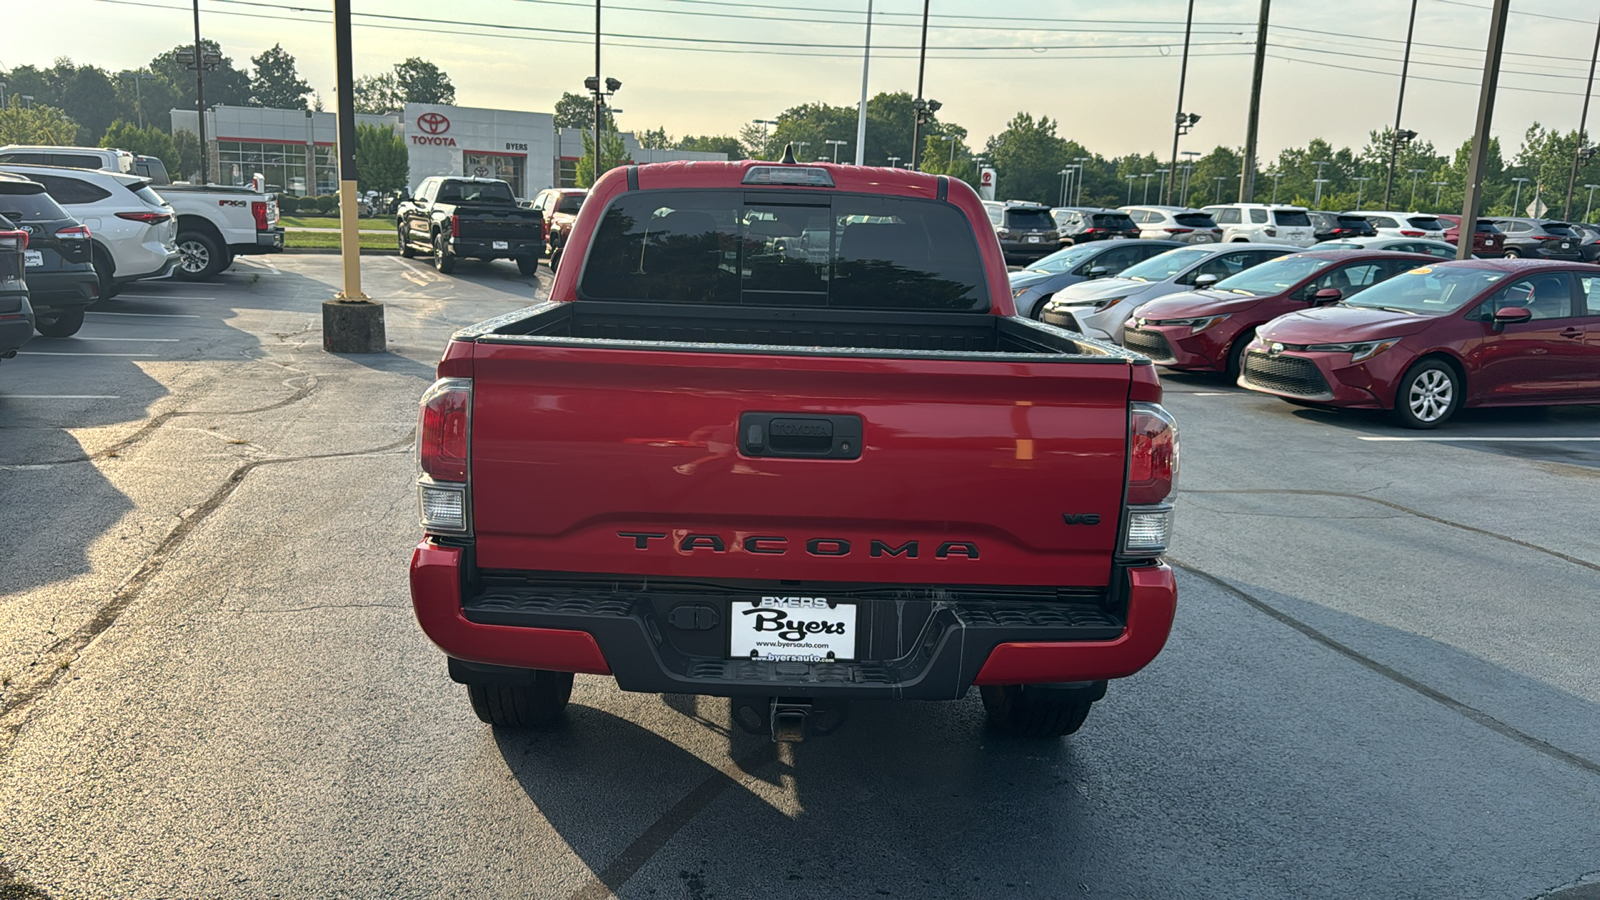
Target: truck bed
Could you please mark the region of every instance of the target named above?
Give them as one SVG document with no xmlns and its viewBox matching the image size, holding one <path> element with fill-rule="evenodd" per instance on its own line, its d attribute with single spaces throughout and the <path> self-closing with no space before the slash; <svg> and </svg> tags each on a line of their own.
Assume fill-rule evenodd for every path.
<svg viewBox="0 0 1600 900">
<path fill-rule="evenodd" d="M 1030 320 L 973 313 L 823 310 L 709 307 L 583 301 L 575 303 L 549 302 L 483 322 L 455 334 L 455 340 L 496 343 L 537 344 L 751 354 L 881 356 L 886 355 L 962 359 L 1025 359 L 1030 362 L 1096 362 L 1126 366 L 1144 360 L 1117 347 Z"/>
</svg>

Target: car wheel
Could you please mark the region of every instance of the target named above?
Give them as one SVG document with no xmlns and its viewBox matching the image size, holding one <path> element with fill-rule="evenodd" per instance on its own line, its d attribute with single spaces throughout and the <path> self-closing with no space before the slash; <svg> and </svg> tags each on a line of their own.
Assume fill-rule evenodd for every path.
<svg viewBox="0 0 1600 900">
<path fill-rule="evenodd" d="M 562 251 L 560 247 L 556 247 L 552 251 L 549 257 L 548 265 L 552 273 L 556 272 L 562 255 Z"/>
<path fill-rule="evenodd" d="M 62 338 L 71 336 L 79 331 L 84 321 L 84 312 L 81 308 L 73 311 L 60 313 L 53 316 L 39 315 L 36 319 L 35 327 L 40 334 L 52 338 Z"/>
<path fill-rule="evenodd" d="M 414 258 L 417 252 L 410 242 L 407 228 L 402 224 L 397 226 L 397 239 L 399 254 L 405 258 Z"/>
<path fill-rule="evenodd" d="M 97 249 L 93 255 L 93 266 L 97 277 L 99 288 L 98 298 L 103 300 L 113 297 L 118 293 L 119 289 L 113 282 L 114 266 L 108 254 L 104 251 Z"/>
<path fill-rule="evenodd" d="M 1504 251 L 1504 258 L 1521 258 L 1523 254 L 1519 249 L 1513 248 L 1506 248 Z"/>
<path fill-rule="evenodd" d="M 1454 368 L 1440 359 L 1426 359 L 1412 366 L 1401 379 L 1392 413 L 1395 420 L 1402 426 L 1417 429 L 1429 429 L 1437 427 L 1450 419 L 1462 401 L 1462 383 Z"/>
<path fill-rule="evenodd" d="M 1229 352 L 1226 364 L 1226 375 L 1230 383 L 1237 382 L 1241 372 L 1243 355 L 1247 346 L 1254 340 L 1256 333 L 1253 328 L 1238 337 Z"/>
<path fill-rule="evenodd" d="M 179 253 L 179 260 L 173 274 L 178 279 L 188 281 L 196 281 L 208 279 L 222 269 L 225 255 L 215 239 L 203 233 L 195 232 L 187 232 L 179 235 L 176 242 Z"/>
<path fill-rule="evenodd" d="M 1104 696 L 1105 682 L 1099 682 L 1089 688 L 1066 690 L 1027 685 L 979 686 L 990 727 L 1021 737 L 1036 738 L 1057 737 L 1074 733 L 1082 726 L 1094 702 Z"/>
<path fill-rule="evenodd" d="M 573 673 L 535 671 L 531 683 L 525 684 L 468 685 L 469 699 L 474 712 L 482 722 L 501 728 L 537 728 L 548 727 L 560 721 L 570 698 L 573 681 Z"/>
<path fill-rule="evenodd" d="M 533 276 L 537 274 L 538 270 L 538 261 L 537 257 L 531 256 L 523 256 L 516 259 L 517 266 L 520 273 L 525 276 Z"/>
<path fill-rule="evenodd" d="M 442 274 L 449 274 L 453 272 L 456 262 L 456 257 L 448 251 L 446 240 L 443 235 L 436 235 L 434 239 L 434 247 L 433 260 L 435 268 Z"/>
</svg>

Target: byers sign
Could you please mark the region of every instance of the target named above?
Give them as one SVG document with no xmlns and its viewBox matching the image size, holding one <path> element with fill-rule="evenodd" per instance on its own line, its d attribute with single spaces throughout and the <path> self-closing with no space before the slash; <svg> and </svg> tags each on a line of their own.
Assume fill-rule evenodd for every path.
<svg viewBox="0 0 1600 900">
<path fill-rule="evenodd" d="M 412 143 L 416 145 L 446 146 L 451 147 L 458 146 L 453 137 L 447 136 L 450 126 L 450 120 L 444 114 L 437 112 L 426 112 L 417 116 L 416 123 L 419 133 L 411 135 Z"/>
</svg>

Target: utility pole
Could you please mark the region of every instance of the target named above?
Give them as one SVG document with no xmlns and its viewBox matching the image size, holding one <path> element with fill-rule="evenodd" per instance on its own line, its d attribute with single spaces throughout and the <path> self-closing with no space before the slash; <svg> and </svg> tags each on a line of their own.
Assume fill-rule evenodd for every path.
<svg viewBox="0 0 1600 900">
<path fill-rule="evenodd" d="M 333 299 L 322 304 L 324 351 L 338 353 L 378 353 L 387 350 L 383 305 L 371 302 L 361 289 L 359 247 L 360 238 L 356 193 L 358 175 L 355 162 L 356 138 L 353 87 L 351 0 L 333 0 L 333 15 L 335 34 L 338 189 L 343 290 Z"/>
<path fill-rule="evenodd" d="M 1396 115 L 1391 144 L 1391 151 L 1385 188 L 1383 209 L 1388 210 L 1390 206 L 1391 194 L 1401 137 L 1401 118 L 1415 23 L 1417 4 L 1417 0 L 1412 0 L 1401 73 Z"/>
<path fill-rule="evenodd" d="M 1060 198 L 1059 206 L 1066 206 L 1067 190 L 1067 178 L 1073 170 L 1069 167 L 1058 172 L 1062 179 L 1061 183 Z"/>
<path fill-rule="evenodd" d="M 1331 164 L 1331 161 L 1315 161 L 1311 163 L 1317 167 L 1317 176 L 1314 180 L 1315 188 L 1315 197 L 1313 205 L 1320 208 L 1320 201 L 1322 190 L 1322 184 L 1327 183 L 1327 179 L 1323 178 L 1323 172 L 1325 167 Z"/>
<path fill-rule="evenodd" d="M 1257 32 L 1251 94 L 1248 116 L 1246 144 L 1241 175 L 1239 203 L 1253 201 L 1261 94 L 1269 24 L 1270 0 L 1261 0 Z"/>
<path fill-rule="evenodd" d="M 596 0 L 595 7 L 595 79 L 596 83 L 594 121 L 593 168 L 594 168 L 592 185 L 597 184 L 602 173 L 602 137 L 604 102 L 600 88 L 602 76 L 601 59 L 601 26 L 602 0 Z"/>
<path fill-rule="evenodd" d="M 1279 183 L 1284 173 L 1276 169 L 1272 172 L 1268 173 L 1273 180 L 1273 191 L 1272 198 L 1270 202 L 1274 204 L 1278 203 L 1278 191 Z"/>
<path fill-rule="evenodd" d="M 858 129 L 856 143 L 855 165 L 859 166 L 864 165 L 864 143 L 866 131 L 867 101 L 873 2 L 868 0 L 864 49 L 862 85 L 858 115 Z"/>
<path fill-rule="evenodd" d="M 1144 173 L 1140 176 L 1144 179 L 1144 188 L 1141 200 L 1142 204 L 1148 204 L 1148 191 L 1150 179 L 1153 178 L 1155 173 Z"/>
<path fill-rule="evenodd" d="M 1412 175 L 1411 196 L 1409 204 L 1410 210 L 1416 210 L 1416 202 L 1415 200 L 1418 176 L 1426 170 L 1414 168 L 1409 170 Z"/>
<path fill-rule="evenodd" d="M 1566 202 L 1562 219 L 1569 219 L 1580 161 L 1584 156 L 1586 141 L 1585 131 L 1597 60 L 1600 60 L 1600 26 L 1597 26 L 1596 40 L 1592 54 L 1588 80 L 1585 92 L 1573 161 L 1566 196 Z"/>
<path fill-rule="evenodd" d="M 923 90 L 930 0 L 924 0 L 919 57 L 917 92 L 913 105 L 913 129 L 910 161 L 912 170 L 919 170 L 920 145 L 920 128 L 927 105 L 923 99 Z"/>
<path fill-rule="evenodd" d="M 1222 183 L 1225 179 L 1225 176 L 1214 176 L 1214 180 L 1216 188 L 1214 202 L 1220 204 L 1221 190 Z M 1243 173 L 1241 173 L 1242 178 Z"/>
<path fill-rule="evenodd" d="M 1082 206 L 1082 189 L 1084 181 L 1084 164 L 1091 159 L 1087 157 L 1079 157 L 1074 159 L 1077 171 L 1077 179 L 1075 187 L 1075 200 L 1074 205 Z"/>
<path fill-rule="evenodd" d="M 1178 160 L 1178 149 L 1180 137 L 1186 130 L 1186 121 L 1188 117 L 1183 108 L 1184 95 L 1195 0 L 1188 0 L 1187 15 L 1182 60 L 1180 67 L 1180 76 L 1172 153 L 1169 171 L 1177 172 Z M 1164 203 L 1171 205 L 1171 180 L 1167 179 L 1163 189 Z"/>
<path fill-rule="evenodd" d="M 206 185 L 209 181 L 209 154 L 206 134 L 203 74 L 205 65 L 200 26 L 199 0 L 193 0 L 193 10 L 195 39 L 194 44 L 197 99 L 197 120 L 199 147 L 201 160 L 200 175 L 200 185 Z"/>
<path fill-rule="evenodd" d="M 1487 156 L 1494 102 L 1497 87 L 1509 9 L 1509 0 L 1493 0 L 1490 27 L 1476 123 L 1471 142 L 1471 152 L 1458 237 L 1457 259 L 1468 259 L 1472 257 L 1474 235 L 1483 193 L 1484 166 Z"/>
<path fill-rule="evenodd" d="M 1138 175 L 1131 174 L 1123 176 L 1128 182 L 1127 205 L 1131 205 L 1131 195 L 1134 182 L 1139 177 Z"/>
</svg>

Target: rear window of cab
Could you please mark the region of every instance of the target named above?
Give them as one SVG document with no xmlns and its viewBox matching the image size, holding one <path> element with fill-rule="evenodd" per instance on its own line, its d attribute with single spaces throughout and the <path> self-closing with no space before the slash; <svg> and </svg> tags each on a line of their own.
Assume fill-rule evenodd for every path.
<svg viewBox="0 0 1600 900">
<path fill-rule="evenodd" d="M 745 305 L 987 312 L 990 306 L 985 275 L 972 227 L 958 207 L 938 201 L 851 194 L 814 194 L 795 191 L 633 191 L 617 197 L 601 217 L 579 280 L 578 293 L 582 299 L 673 304 Z"/>
</svg>

